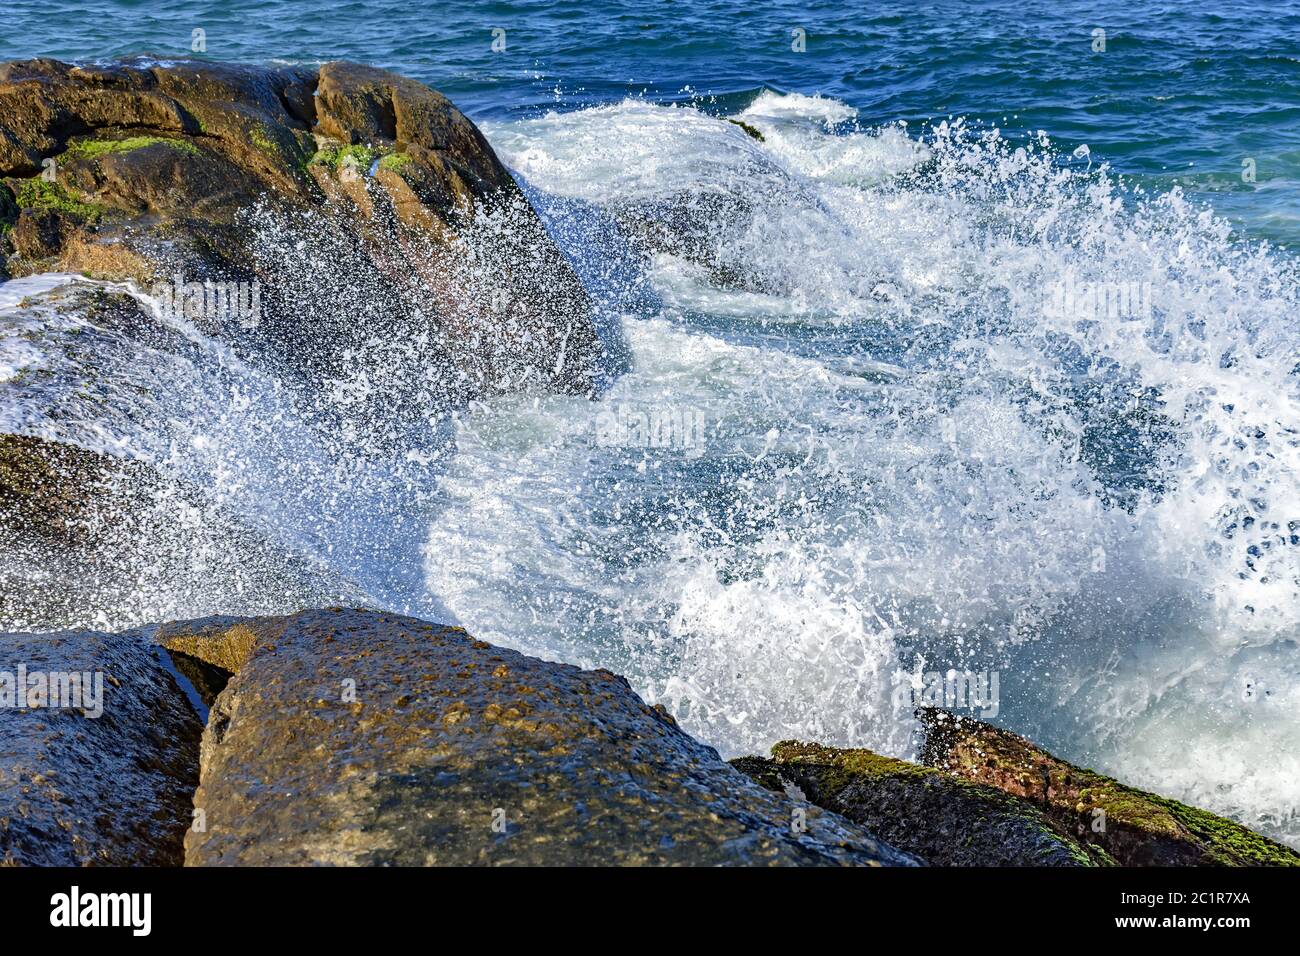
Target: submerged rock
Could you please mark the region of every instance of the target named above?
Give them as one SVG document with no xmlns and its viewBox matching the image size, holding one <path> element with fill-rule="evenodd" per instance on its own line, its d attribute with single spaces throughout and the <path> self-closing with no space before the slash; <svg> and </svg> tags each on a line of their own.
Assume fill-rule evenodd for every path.
<svg viewBox="0 0 1300 956">
<path fill-rule="evenodd" d="M 1216 866 L 1300 866 L 1300 853 L 1221 816 L 1121 784 L 1113 779 L 1056 758 L 1024 738 L 976 720 L 932 708 L 917 711 L 927 734 L 921 754 L 923 763 L 972 782 L 991 787 L 1036 805 L 1058 831 L 1073 835 L 1092 852 L 1102 851 L 1123 866 L 1211 865 Z"/>
<path fill-rule="evenodd" d="M 1104 855 L 1058 832 L 1036 806 L 990 787 L 976 785 L 935 770 L 858 749 L 840 749 L 789 741 L 774 746 L 772 760 L 750 756 L 732 762 L 736 767 L 778 793 L 793 785 L 812 802 L 861 824 L 892 845 L 934 866 L 1087 866 L 1112 862 Z"/>
<path fill-rule="evenodd" d="M 207 824 L 186 837 L 186 864 L 775 864 L 904 865 L 913 861 L 837 815 L 792 803 L 760 788 L 680 730 L 664 711 L 644 705 L 621 676 L 538 660 L 475 640 L 462 630 L 377 612 L 334 610 L 272 618 L 226 619 L 169 626 L 158 633 L 164 645 L 236 672 L 214 706 L 203 741 L 201 783 L 194 799 Z"/>
<path fill-rule="evenodd" d="M 308 67 L 262 68 L 207 62 L 134 60 L 83 66 L 39 59 L 0 65 L 0 238 L 12 275 L 59 270 L 141 284 L 259 283 L 257 314 L 230 319 L 200 294 L 185 293 L 187 315 L 242 348 L 264 347 L 293 367 L 336 374 L 375 338 L 431 341 L 421 359 L 445 363 L 463 397 L 528 388 L 590 392 L 599 348 L 586 293 L 516 184 L 475 126 L 437 92 L 396 74 L 347 62 Z"/>
<path fill-rule="evenodd" d="M 0 634 L 0 831 L 0 865 L 82 866 L 87 865 L 180 865 L 185 831 L 191 825 L 192 795 L 196 783 L 202 722 L 173 676 L 163 653 L 137 632 L 111 634 L 84 631 L 47 634 Z M 87 693 L 63 697 L 48 688 L 40 706 L 15 698 L 21 666 L 29 690 L 38 674 L 51 689 L 49 674 L 76 675 Z M 49 707 L 54 702 L 81 704 L 74 707 Z"/>
</svg>

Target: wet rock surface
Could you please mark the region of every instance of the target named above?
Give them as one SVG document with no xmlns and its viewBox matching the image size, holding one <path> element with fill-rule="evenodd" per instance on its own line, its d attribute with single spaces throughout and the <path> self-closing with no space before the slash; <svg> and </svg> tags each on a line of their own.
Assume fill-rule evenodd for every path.
<svg viewBox="0 0 1300 956">
<path fill-rule="evenodd" d="M 40 629 L 86 625 L 89 609 L 123 618 L 132 612 L 127 599 L 143 597 L 178 610 L 218 599 L 228 606 L 254 608 L 268 596 L 302 607 L 355 597 L 355 591 L 307 559 L 276 544 L 185 483 L 166 478 L 142 463 L 38 436 L 0 433 L 0 618 L 13 628 Z"/>
<path fill-rule="evenodd" d="M 186 864 L 789 864 L 874 865 L 912 862 L 858 826 L 767 792 L 721 761 L 716 752 L 685 735 L 665 712 L 646 706 L 617 675 L 537 660 L 475 640 L 462 630 L 377 612 L 336 610 L 265 619 L 226 619 L 169 626 L 158 633 L 164 644 L 238 670 L 214 706 L 202 745 L 202 776 L 194 803 L 206 816 L 206 830 L 186 837 Z"/>
<path fill-rule="evenodd" d="M 260 282 L 261 295 L 256 322 L 206 318 L 210 331 L 246 351 L 263 348 L 288 366 L 316 375 L 339 372 L 339 363 L 379 333 L 432 339 L 427 358 L 447 364 L 444 389 L 455 401 L 491 392 L 531 389 L 584 393 L 591 389 L 599 347 L 586 293 L 512 178 L 474 125 L 443 96 L 414 81 L 372 67 L 336 62 L 319 67 L 260 68 L 201 61 L 158 62 L 141 58 L 82 67 L 45 59 L 0 64 L 0 247 L 12 276 L 65 270 L 152 287 L 165 282 Z"/>
<path fill-rule="evenodd" d="M 1035 805 L 990 787 L 976 785 L 941 772 L 859 749 L 841 749 L 790 741 L 775 745 L 772 758 L 745 757 L 732 763 L 766 787 L 780 792 L 795 786 L 814 804 L 836 812 L 864 826 L 894 846 L 934 866 L 1085 866 L 1109 863 L 1109 859 L 1057 831 Z"/>
<path fill-rule="evenodd" d="M 535 659 L 476 640 L 461 629 L 376 611 L 332 608 L 276 617 L 211 617 L 109 635 L 91 631 L 0 635 L 0 798 L 0 863 L 42 865 L 951 865 L 1296 865 L 1300 854 L 1229 821 L 1071 766 L 1009 732 L 933 709 L 920 711 L 927 734 L 923 767 L 865 751 L 783 741 L 770 758 L 744 757 L 725 764 L 714 750 L 685 735 L 663 709 L 645 705 L 619 676 Z M 102 693 L 56 709 L 12 696 L 20 664 L 23 674 L 102 673 Z"/>
<path fill-rule="evenodd" d="M 21 664 L 29 681 L 36 674 L 101 672 L 102 714 L 93 718 L 95 695 L 71 698 L 92 708 L 17 707 L 13 697 L 0 710 L 0 865 L 82 866 L 87 865 L 178 865 L 183 857 L 183 834 L 190 825 L 202 724 L 159 650 L 137 632 L 107 634 L 83 631 L 48 634 L 0 634 L 0 670 L 16 679 Z"/>
<path fill-rule="evenodd" d="M 926 731 L 921 762 L 973 783 L 986 785 L 1038 806 L 1059 832 L 1072 834 L 1092 852 L 1101 851 L 1123 866 L 1300 866 L 1300 853 L 1223 817 L 1124 784 L 1059 759 L 1020 736 L 973 719 L 932 708 L 917 711 Z"/>
</svg>

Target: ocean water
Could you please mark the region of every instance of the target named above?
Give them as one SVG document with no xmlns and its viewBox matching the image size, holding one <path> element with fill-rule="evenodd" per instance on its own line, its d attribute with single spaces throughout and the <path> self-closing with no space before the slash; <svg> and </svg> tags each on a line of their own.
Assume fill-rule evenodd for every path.
<svg viewBox="0 0 1300 956">
<path fill-rule="evenodd" d="M 70 362 L 68 329 L 0 339 L 0 426 L 126 451 L 214 489 L 228 507 L 343 578 L 371 603 L 459 622 L 482 638 L 546 657 L 613 669 L 728 756 L 794 736 L 912 756 L 915 726 L 898 693 L 935 671 L 998 675 L 997 705 L 981 711 L 1074 761 L 1232 816 L 1300 846 L 1300 277 L 1291 247 L 1300 232 L 1300 11 L 1220 3 L 872 4 L 866 13 L 824 4 L 452 4 L 425 11 L 401 4 L 177 3 L 59 3 L 60 9 L 17 0 L 0 41 L 0 57 L 185 56 L 202 28 L 209 58 L 263 62 L 373 61 L 436 85 L 475 118 L 528 191 L 605 314 L 629 363 L 594 400 L 533 396 L 496 399 L 438 418 L 436 444 L 403 451 L 367 446 L 348 426 L 382 364 L 322 390 L 336 423 L 325 428 L 264 370 L 238 364 L 191 329 L 164 355 L 101 355 L 107 394 L 92 408 L 18 390 L 21 369 Z M 276 594 L 187 594 L 183 607 L 154 587 L 83 614 L 107 627 L 187 613 L 278 609 Z M 0 313 L 22 291 L 0 287 Z"/>
</svg>

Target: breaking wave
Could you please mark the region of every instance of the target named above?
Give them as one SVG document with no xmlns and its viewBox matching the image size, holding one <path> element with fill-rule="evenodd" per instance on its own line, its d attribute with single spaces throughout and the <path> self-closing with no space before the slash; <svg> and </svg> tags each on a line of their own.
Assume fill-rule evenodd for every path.
<svg viewBox="0 0 1300 956">
<path fill-rule="evenodd" d="M 384 403 L 357 401 L 357 389 L 396 387 L 400 350 L 310 394 L 179 323 L 163 324 L 150 351 L 98 327 L 97 381 L 70 391 L 78 320 L 51 317 L 42 330 L 7 328 L 0 352 L 6 430 L 45 435 L 133 457 L 215 493 L 223 509 L 311 565 L 345 598 L 460 622 L 479 637 L 545 657 L 613 669 L 724 754 L 759 751 L 792 736 L 910 756 L 915 725 L 896 690 L 936 670 L 999 674 L 996 720 L 1074 761 L 1221 812 L 1300 845 L 1300 387 L 1297 267 L 1286 253 L 1235 237 L 1224 221 L 1174 191 L 1144 192 L 1087 155 L 1059 155 L 1045 134 L 1024 143 L 957 121 L 926 128 L 858 128 L 852 108 L 832 99 L 763 92 L 732 116 L 637 100 L 485 126 L 603 310 L 620 318 L 628 366 L 597 398 L 515 395 L 434 411 L 420 444 L 377 427 Z M 256 579 L 232 594 L 195 584 L 178 606 L 159 582 L 112 606 L 68 618 L 104 626 L 215 612 L 288 610 L 293 597 Z M 149 540 L 134 560 L 145 570 L 162 544 Z M 25 623 L 10 603 L 4 626 Z"/>
</svg>

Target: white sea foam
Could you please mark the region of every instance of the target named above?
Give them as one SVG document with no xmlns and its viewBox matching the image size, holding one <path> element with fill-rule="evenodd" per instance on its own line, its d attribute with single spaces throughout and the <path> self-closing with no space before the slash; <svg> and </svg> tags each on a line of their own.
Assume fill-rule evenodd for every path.
<svg viewBox="0 0 1300 956">
<path fill-rule="evenodd" d="M 1086 175 L 1042 138 L 1019 149 L 992 132 L 944 124 L 917 140 L 898 127 L 875 132 L 846 128 L 852 113 L 832 100 L 764 93 L 741 116 L 765 135 L 759 143 L 720 118 L 637 101 L 492 127 L 493 144 L 537 188 L 616 210 L 631 197 L 667 197 L 692 189 L 745 199 L 746 219 L 706 224 L 715 255 L 757 277 L 750 287 L 729 286 L 690 258 L 658 250 L 648 262 L 664 313 L 627 321 L 635 367 L 601 404 L 701 408 L 708 424 L 704 455 L 690 461 L 671 448 L 594 448 L 588 438 L 601 409 L 567 401 L 495 401 L 464 415 L 426 560 L 430 585 L 475 633 L 545 655 L 612 667 L 726 753 L 757 751 L 792 735 L 909 754 L 912 722 L 888 707 L 888 692 L 900 671 L 1001 668 L 1001 720 L 1075 759 L 1300 841 L 1300 659 L 1300 390 L 1296 268 L 1277 251 L 1231 240 L 1226 225 L 1180 196 L 1126 193 L 1096 162 Z M 1051 291 L 1063 283 L 1151 283 L 1150 314 L 1052 314 Z"/>
</svg>

